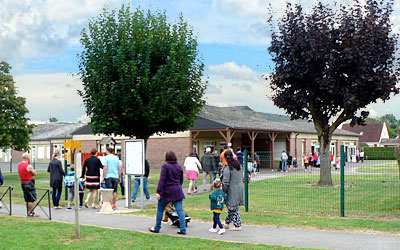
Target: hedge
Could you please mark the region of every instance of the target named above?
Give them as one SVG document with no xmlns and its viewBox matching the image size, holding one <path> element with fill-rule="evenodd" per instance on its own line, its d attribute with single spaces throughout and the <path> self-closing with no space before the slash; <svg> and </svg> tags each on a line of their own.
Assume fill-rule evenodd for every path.
<svg viewBox="0 0 400 250">
<path fill-rule="evenodd" d="M 395 148 L 393 147 L 365 147 L 364 150 L 365 154 L 364 156 L 366 160 L 396 160 L 395 152 Z"/>
</svg>

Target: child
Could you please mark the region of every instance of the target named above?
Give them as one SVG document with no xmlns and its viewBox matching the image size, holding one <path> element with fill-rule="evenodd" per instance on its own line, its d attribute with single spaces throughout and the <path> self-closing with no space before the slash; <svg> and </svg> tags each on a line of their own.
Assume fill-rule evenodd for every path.
<svg viewBox="0 0 400 250">
<path fill-rule="evenodd" d="M 219 236 L 225 232 L 225 229 L 222 224 L 220 220 L 220 215 L 222 212 L 224 206 L 224 202 L 226 199 L 225 193 L 222 190 L 223 183 L 221 183 L 220 179 L 216 179 L 213 183 L 213 193 L 208 197 L 211 201 L 211 209 L 213 212 L 213 227 L 209 229 L 209 232 L 217 232 L 217 225 L 221 228 L 218 232 Z"/>
<path fill-rule="evenodd" d="M 85 188 L 84 185 L 83 181 L 80 177 L 79 179 L 79 193 L 80 207 L 81 209 L 83 205 L 84 191 Z M 68 207 L 66 208 L 67 212 L 68 210 L 72 210 L 71 205 L 71 203 L 74 199 L 74 184 L 73 186 L 69 185 L 69 190 Z M 71 180 L 71 177 L 74 177 L 75 172 L 74 170 L 74 166 L 72 163 L 70 169 L 71 170 L 66 176 L 65 178 Z"/>
</svg>

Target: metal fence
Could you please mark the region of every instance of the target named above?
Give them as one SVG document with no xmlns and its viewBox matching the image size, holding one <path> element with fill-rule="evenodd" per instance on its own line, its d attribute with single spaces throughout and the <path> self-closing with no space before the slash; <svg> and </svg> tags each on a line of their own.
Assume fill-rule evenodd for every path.
<svg viewBox="0 0 400 250">
<path fill-rule="evenodd" d="M 287 163 L 287 172 L 282 170 L 280 160 L 274 162 L 270 152 L 257 152 L 260 161 L 258 165 L 260 169 L 254 168 L 255 164 L 251 161 L 245 163 L 249 177 L 245 179 L 246 208 L 249 212 L 260 213 L 301 214 L 328 216 L 336 216 L 341 215 L 362 217 L 366 216 L 383 217 L 395 217 L 400 218 L 400 184 L 399 165 L 397 160 L 393 160 L 392 154 L 376 152 L 372 160 L 365 160 L 357 162 L 345 162 L 344 152 L 340 161 L 332 160 L 331 170 L 334 186 L 322 187 L 317 185 L 320 178 L 320 168 L 313 163 L 304 164 L 304 159 L 297 159 L 297 167 L 294 166 L 293 161 Z"/>
<path fill-rule="evenodd" d="M 18 171 L 18 163 L 20 162 L 16 162 L 12 161 L 14 162 L 0 162 L 0 168 L 3 174 L 4 173 L 17 173 Z M 47 171 L 48 165 L 48 163 L 43 163 L 31 162 L 31 164 L 36 170 L 40 171 L 45 170 L 43 171 Z"/>
</svg>

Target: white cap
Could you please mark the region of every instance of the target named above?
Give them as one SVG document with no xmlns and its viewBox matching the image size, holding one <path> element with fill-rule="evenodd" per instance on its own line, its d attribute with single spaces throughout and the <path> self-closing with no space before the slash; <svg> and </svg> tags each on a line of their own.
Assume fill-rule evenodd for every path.
<svg viewBox="0 0 400 250">
<path fill-rule="evenodd" d="M 209 147 L 207 147 L 206 150 L 206 152 L 209 152 L 207 153 L 211 152 L 211 148 Z"/>
</svg>

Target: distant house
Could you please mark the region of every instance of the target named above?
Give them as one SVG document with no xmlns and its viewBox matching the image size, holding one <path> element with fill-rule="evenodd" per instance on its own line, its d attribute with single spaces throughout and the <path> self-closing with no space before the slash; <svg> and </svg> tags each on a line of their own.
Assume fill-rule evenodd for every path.
<svg viewBox="0 0 400 250">
<path fill-rule="evenodd" d="M 370 147 L 382 147 L 384 146 L 383 141 L 387 139 L 389 139 L 389 135 L 386 124 L 384 122 L 380 123 L 369 123 L 365 126 L 355 125 L 357 126 L 352 127 L 348 124 L 343 124 L 342 129 L 356 133 L 360 135 L 359 143 L 364 143 L 368 145 Z"/>
</svg>

